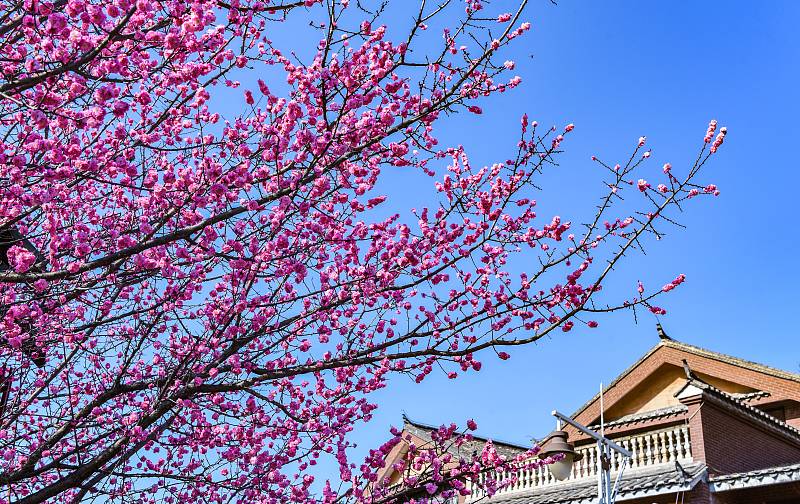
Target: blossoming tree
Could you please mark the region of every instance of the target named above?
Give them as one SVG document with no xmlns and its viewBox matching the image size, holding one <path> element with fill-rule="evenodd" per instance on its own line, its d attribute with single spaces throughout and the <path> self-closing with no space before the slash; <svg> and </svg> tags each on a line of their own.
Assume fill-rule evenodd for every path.
<svg viewBox="0 0 800 504">
<path fill-rule="evenodd" d="M 22 504 L 45 502 L 341 502 L 358 499 L 397 499 L 374 489 L 377 468 L 397 437 L 357 468 L 347 457 L 348 433 L 375 408 L 366 394 L 384 386 L 391 375 L 408 374 L 420 382 L 436 368 L 450 375 L 480 369 L 480 356 L 493 350 L 503 359 L 507 349 L 580 324 L 596 326 L 594 313 L 637 306 L 660 312 L 652 298 L 682 282 L 682 276 L 656 293 L 594 303 L 611 269 L 678 206 L 694 196 L 717 192 L 695 181 L 699 169 L 723 140 L 712 123 L 695 166 L 665 171 L 664 183 L 655 188 L 631 175 L 647 156 L 641 140 L 626 166 L 607 166 L 606 195 L 579 231 L 555 216 L 539 224 L 531 197 L 535 179 L 556 157 L 567 129 L 543 129 L 524 117 L 517 151 L 489 167 L 472 167 L 463 149 L 439 147 L 433 127 L 450 112 L 480 113 L 480 99 L 518 86 L 512 63 L 497 58 L 530 28 L 522 17 L 525 1 L 512 13 L 493 12 L 479 0 L 430 6 L 422 2 L 404 39 L 388 41 L 381 7 L 336 0 L 283 3 L 267 0 L 4 0 L 0 2 L 0 312 L 4 398 L 0 423 L 0 500 Z M 443 201 L 418 211 L 413 224 L 398 216 L 376 218 L 386 197 L 373 189 L 381 174 L 391 170 L 422 171 L 430 176 Z M 419 455 L 431 472 L 407 480 L 421 489 L 442 483 L 464 493 L 460 480 L 488 468 L 527 462 L 500 460 L 489 448 L 471 459 L 443 460 L 439 449 Z M 312 15 L 319 38 L 308 62 L 270 41 L 271 21 L 300 19 Z M 335 455 L 340 471 L 338 481 L 312 487 L 317 459 Z M 420 43 L 420 35 L 434 22 L 447 25 L 441 48 Z M 281 83 L 266 79 L 247 89 L 233 79 L 244 72 L 255 80 L 267 69 L 282 74 Z M 519 252 L 536 270 L 513 276 L 508 261 Z M 467 432 L 443 427 L 441 443 L 464 443 Z M 613 215 L 626 190 L 639 211 Z M 233 113 L 218 96 L 243 98 L 246 106 Z"/>
</svg>

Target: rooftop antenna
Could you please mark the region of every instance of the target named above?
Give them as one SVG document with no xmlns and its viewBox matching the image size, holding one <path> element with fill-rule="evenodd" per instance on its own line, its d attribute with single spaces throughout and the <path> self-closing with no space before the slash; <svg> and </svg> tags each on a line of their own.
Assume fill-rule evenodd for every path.
<svg viewBox="0 0 800 504">
<path fill-rule="evenodd" d="M 603 385 L 601 381 L 600 386 L 600 398 L 601 420 L 601 436 L 604 436 L 604 417 L 603 396 Z"/>
</svg>

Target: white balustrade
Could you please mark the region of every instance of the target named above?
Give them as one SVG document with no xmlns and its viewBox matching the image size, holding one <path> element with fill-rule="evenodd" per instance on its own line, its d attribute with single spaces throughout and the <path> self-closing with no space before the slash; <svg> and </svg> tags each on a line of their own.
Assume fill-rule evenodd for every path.
<svg viewBox="0 0 800 504">
<path fill-rule="evenodd" d="M 612 439 L 633 453 L 626 466 L 626 472 L 661 464 L 667 464 L 677 462 L 684 463 L 693 461 L 688 426 L 680 425 L 657 431 L 653 431 L 631 436 Z M 532 490 L 557 484 L 582 480 L 588 478 L 596 478 L 599 471 L 599 456 L 596 443 L 577 447 L 576 452 L 583 455 L 582 459 L 574 463 L 574 469 L 563 482 L 555 480 L 546 466 L 523 470 L 516 474 L 517 480 L 497 491 L 498 495 Z M 485 496 L 481 488 L 489 478 L 500 481 L 513 478 L 514 474 L 507 472 L 498 475 L 494 473 L 480 476 L 480 486 L 468 481 L 467 487 L 472 493 L 467 500 L 468 502 Z M 611 465 L 612 473 L 617 472 L 622 464 L 622 457 L 612 450 Z"/>
</svg>

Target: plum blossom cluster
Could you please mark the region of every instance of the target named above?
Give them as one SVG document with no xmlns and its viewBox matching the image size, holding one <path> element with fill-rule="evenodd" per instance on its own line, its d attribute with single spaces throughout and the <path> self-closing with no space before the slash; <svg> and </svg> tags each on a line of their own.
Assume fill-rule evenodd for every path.
<svg viewBox="0 0 800 504">
<path fill-rule="evenodd" d="M 713 144 L 710 149 L 710 153 L 715 153 L 719 147 L 723 142 L 724 138 L 727 133 L 727 128 L 725 127 L 720 128 L 720 131 L 715 140 L 714 136 L 717 126 L 717 120 L 712 120 L 709 124 L 706 134 L 704 139 L 705 143 L 712 143 L 713 139 Z"/>
<path fill-rule="evenodd" d="M 686 279 L 685 275 L 681 274 L 674 280 L 668 284 L 664 285 L 665 286 L 661 289 L 665 292 L 668 292 L 676 287 L 685 281 Z"/>
<path fill-rule="evenodd" d="M 703 160 L 678 177 L 668 170 L 665 190 L 645 187 L 635 212 L 617 212 L 614 205 L 646 157 L 613 170 L 598 211 L 578 233 L 564 212 L 537 217 L 534 179 L 553 163 L 573 124 L 558 134 L 524 118 L 515 154 L 483 168 L 471 164 L 465 149 L 440 147 L 433 128 L 453 112 L 481 113 L 480 99 L 522 85 L 502 51 L 531 28 L 521 17 L 525 2 L 512 14 L 489 13 L 481 1 L 420 10 L 413 26 L 421 28 L 434 15 L 449 27 L 436 51 L 413 28 L 405 39 L 389 40 L 380 5 L 367 15 L 347 3 L 196 0 L 25 0 L 0 3 L 0 233 L 5 236 L 0 271 L 0 366 L 9 371 L 10 398 L 0 418 L 0 481 L 15 503 L 107 501 L 174 504 L 185 501 L 252 504 L 398 501 L 375 485 L 383 448 L 359 467 L 351 460 L 351 432 L 376 409 L 368 394 L 386 387 L 389 376 L 402 374 L 420 382 L 439 368 L 451 378 L 481 369 L 483 354 L 510 358 L 509 348 L 584 324 L 580 316 L 649 304 L 657 293 L 599 307 L 595 302 L 613 266 L 655 229 L 656 220 L 693 195 L 719 194 L 715 186 L 694 182 Z M 489 443 L 477 457 L 448 458 L 441 446 L 414 451 L 404 491 L 431 495 L 492 470 L 512 471 L 532 461 L 499 458 Z M 430 177 L 442 200 L 404 215 L 381 213 L 392 196 L 375 189 L 385 173 Z M 280 20 L 313 42 L 272 40 L 269 27 Z M 470 433 L 447 427 L 437 435 L 442 444 L 468 442 Z M 321 481 L 317 467 L 321 458 L 335 460 L 339 477 Z M 537 267 L 522 274 L 513 266 L 514 255 Z M 295 13 L 302 8 L 316 20 L 310 24 Z M 489 480 L 487 494 L 508 482 Z M 478 53 L 465 49 L 479 39 Z M 414 466 L 431 469 L 421 478 Z"/>
</svg>

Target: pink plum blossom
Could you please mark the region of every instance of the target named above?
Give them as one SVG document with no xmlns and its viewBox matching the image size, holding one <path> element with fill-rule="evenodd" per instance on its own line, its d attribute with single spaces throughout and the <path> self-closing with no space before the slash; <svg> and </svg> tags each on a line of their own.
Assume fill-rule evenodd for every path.
<svg viewBox="0 0 800 504">
<path fill-rule="evenodd" d="M 554 128 L 541 128 L 519 110 L 520 134 L 510 146 L 498 141 L 496 159 L 478 165 L 458 142 L 446 146 L 438 132 L 457 140 L 467 125 L 458 112 L 481 114 L 496 93 L 514 93 L 524 84 L 503 52 L 530 36 L 523 14 L 500 14 L 492 29 L 474 21 L 484 4 L 473 1 L 452 12 L 426 4 L 405 33 L 392 15 L 347 9 L 348 3 L 305 0 L 302 17 L 275 2 L 236 0 L 229 2 L 68 0 L 11 2 L 2 7 L 9 31 L 3 46 L 0 225 L 8 251 L 0 261 L 3 301 L 4 361 L 14 376 L 0 437 L 5 442 L 0 463 L 9 495 L 26 502 L 213 502 L 318 504 L 388 502 L 378 474 L 401 439 L 399 431 L 357 465 L 353 458 L 353 431 L 372 419 L 382 390 L 399 374 L 426 384 L 436 372 L 453 380 L 482 370 L 482 360 L 493 352 L 506 361 L 510 347 L 569 331 L 585 320 L 607 280 L 605 266 L 627 260 L 640 243 L 653 243 L 662 217 L 674 219 L 692 206 L 686 199 L 720 193 L 716 185 L 698 181 L 703 162 L 686 168 L 681 180 L 665 166 L 663 198 L 648 190 L 640 160 L 617 166 L 594 157 L 591 172 L 606 203 L 578 220 L 538 215 L 534 193 L 572 140 Z M 485 479 L 486 471 L 517 473 L 542 466 L 533 449 L 516 460 L 501 456 L 490 441 L 476 454 L 454 460 L 451 448 L 473 440 L 471 419 L 461 431 L 453 423 L 438 428 L 433 446 L 415 446 L 397 471 L 415 495 L 458 497 L 472 484 L 491 495 L 513 482 Z M 609 312 L 643 305 L 663 315 L 651 301 L 685 281 L 682 275 L 655 292 L 629 300 L 603 298 Z M 402 190 L 385 182 L 399 177 L 420 190 L 438 192 L 413 209 L 404 206 Z M 634 185 L 647 196 L 629 199 L 632 209 L 615 205 Z M 571 198 L 563 198 L 560 216 L 576 214 Z M 427 39 L 426 24 L 442 28 L 443 38 Z M 716 153 L 728 131 L 723 127 L 709 149 Z M 483 124 L 487 141 L 504 126 Z M 642 138 L 618 159 L 634 159 Z M 312 41 L 298 35 L 311 29 L 319 35 Z"/>
</svg>

